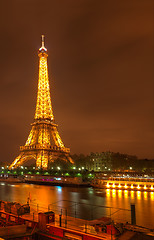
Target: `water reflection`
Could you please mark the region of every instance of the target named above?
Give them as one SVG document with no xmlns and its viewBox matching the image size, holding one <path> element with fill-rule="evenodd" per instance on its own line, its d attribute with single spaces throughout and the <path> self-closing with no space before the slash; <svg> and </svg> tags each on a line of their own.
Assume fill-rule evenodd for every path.
<svg viewBox="0 0 154 240">
<path fill-rule="evenodd" d="M 131 191 L 131 199 L 134 199 L 134 191 Z"/>
<path fill-rule="evenodd" d="M 128 190 L 124 190 L 124 194 L 125 198 L 128 198 Z"/>
<path fill-rule="evenodd" d="M 5 186 L 5 183 L 0 183 L 1 186 Z"/>
<path fill-rule="evenodd" d="M 130 206 L 132 203 L 135 204 L 136 210 L 136 214 L 137 224 L 142 226 L 142 225 L 153 228 L 154 226 L 154 222 L 153 218 L 154 212 L 154 203 L 153 205 L 154 197 L 154 192 L 149 192 L 145 191 L 145 192 L 140 191 L 118 190 L 106 189 L 106 205 L 116 207 L 128 209 L 130 209 Z M 131 217 L 130 216 L 130 214 L 125 212 L 125 217 L 127 214 L 127 218 Z M 122 213 L 119 213 L 119 218 L 120 216 L 123 217 L 122 214 Z"/>
<path fill-rule="evenodd" d="M 112 197 L 115 198 L 116 196 L 116 191 L 118 190 L 113 189 L 112 192 Z"/>
<path fill-rule="evenodd" d="M 140 200 L 144 198 L 145 200 L 148 199 L 154 200 L 154 192 L 141 191 L 137 191 L 131 190 L 132 191 L 127 190 L 115 189 L 107 189 L 105 190 L 106 192 L 106 197 L 109 198 L 112 196 L 114 198 L 123 198 L 127 199 L 127 198 L 131 199 L 135 199 Z M 96 192 L 99 193 L 101 192 Z"/>
<path fill-rule="evenodd" d="M 61 193 L 62 191 L 62 187 L 60 186 L 56 186 L 58 192 Z"/>
<path fill-rule="evenodd" d="M 141 191 L 137 191 L 137 199 L 139 199 L 140 201 L 141 197 Z M 143 192 L 142 191 L 142 193 L 143 193 Z"/>
<path fill-rule="evenodd" d="M 122 190 L 118 190 L 118 197 L 121 198 L 122 196 Z"/>
<path fill-rule="evenodd" d="M 154 192 L 152 192 L 150 193 L 151 197 L 151 201 L 152 199 L 154 202 Z"/>
<path fill-rule="evenodd" d="M 93 188 L 89 188 L 89 193 L 92 194 L 93 194 Z"/>
<path fill-rule="evenodd" d="M 148 192 L 144 192 L 144 199 L 147 199 L 148 194 L 146 193 Z"/>
<path fill-rule="evenodd" d="M 106 189 L 106 193 L 107 197 L 110 197 L 110 189 Z"/>
<path fill-rule="evenodd" d="M 134 203 L 136 207 L 137 224 L 142 226 L 142 225 L 153 228 L 154 224 L 154 218 L 153 220 L 154 212 L 154 192 L 128 191 L 127 189 L 123 190 L 119 189 L 104 189 L 82 188 L 74 188 L 54 186 L 42 186 L 23 184 L 10 184 L 0 183 L 0 200 L 19 202 L 23 204 L 27 203 L 27 199 L 29 196 L 31 203 L 32 207 L 37 205 L 39 210 L 45 207 L 47 210 L 49 205 L 55 203 L 59 205 L 59 211 L 64 211 L 68 208 L 69 213 L 76 217 L 84 218 L 89 217 L 90 219 L 95 218 L 99 218 L 103 216 L 111 216 L 110 208 L 105 208 L 108 206 L 115 208 L 119 208 L 130 209 L 130 204 Z M 124 219 L 128 221 L 130 220 L 130 211 L 121 211 L 116 213 L 111 217 L 119 217 L 119 219 Z"/>
</svg>

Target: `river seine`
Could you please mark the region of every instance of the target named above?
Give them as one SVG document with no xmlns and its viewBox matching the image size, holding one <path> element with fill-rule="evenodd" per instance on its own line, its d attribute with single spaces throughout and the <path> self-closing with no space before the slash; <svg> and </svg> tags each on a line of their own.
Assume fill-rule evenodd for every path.
<svg viewBox="0 0 154 240">
<path fill-rule="evenodd" d="M 137 225 L 146 227 L 154 229 L 154 192 L 142 192 L 138 191 L 118 190 L 103 189 L 66 187 L 54 186 L 47 186 L 28 184 L 21 183 L 15 184 L 6 183 L 0 182 L 0 200 L 6 201 L 17 202 L 23 204 L 27 203 L 28 197 L 30 200 L 30 205 L 32 210 L 37 208 L 38 211 L 44 210 L 48 211 L 48 208 L 58 213 L 67 214 L 76 217 L 87 219 L 94 219 L 99 218 L 103 216 L 110 216 L 113 220 L 122 221 L 120 222 L 126 221 L 130 222 L 130 218 L 131 214 L 129 210 L 131 204 L 135 204 L 136 210 L 136 221 Z"/>
</svg>

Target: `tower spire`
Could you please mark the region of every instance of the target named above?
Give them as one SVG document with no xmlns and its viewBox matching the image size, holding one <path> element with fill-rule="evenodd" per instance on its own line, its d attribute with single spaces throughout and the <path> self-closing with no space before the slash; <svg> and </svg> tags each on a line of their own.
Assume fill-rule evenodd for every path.
<svg viewBox="0 0 154 240">
<path fill-rule="evenodd" d="M 42 45 L 40 49 L 39 50 L 39 54 L 41 52 L 42 53 L 46 52 L 47 54 L 47 49 L 45 47 L 45 43 L 44 45 L 45 40 L 45 36 L 43 35 L 41 35 L 41 41 Z"/>
<path fill-rule="evenodd" d="M 42 48 L 44 48 L 44 38 L 45 38 L 43 34 L 42 36 Z"/>
<path fill-rule="evenodd" d="M 35 120 L 42 120 L 47 119 L 53 121 L 54 119 L 51 101 L 50 90 L 48 75 L 48 71 L 47 58 L 48 57 L 47 50 L 44 46 L 44 35 L 42 35 L 42 45 L 38 52 L 39 60 L 39 73 L 38 86 L 37 101 L 35 115 Z"/>
</svg>

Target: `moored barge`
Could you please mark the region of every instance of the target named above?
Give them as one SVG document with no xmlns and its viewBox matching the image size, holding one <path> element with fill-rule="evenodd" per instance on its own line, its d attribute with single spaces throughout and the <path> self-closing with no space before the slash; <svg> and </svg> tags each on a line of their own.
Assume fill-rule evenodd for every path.
<svg viewBox="0 0 154 240">
<path fill-rule="evenodd" d="M 128 190 L 143 191 L 147 191 L 154 192 L 154 178 L 141 178 L 117 177 L 98 177 L 94 179 L 91 184 L 92 186 L 97 188 L 114 189 Z"/>
</svg>

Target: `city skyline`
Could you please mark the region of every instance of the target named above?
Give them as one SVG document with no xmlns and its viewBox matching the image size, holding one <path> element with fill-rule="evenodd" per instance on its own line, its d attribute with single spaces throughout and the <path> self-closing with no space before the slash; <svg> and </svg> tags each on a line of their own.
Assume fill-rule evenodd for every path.
<svg viewBox="0 0 154 240">
<path fill-rule="evenodd" d="M 136 1 L 127 3 L 110 1 L 112 5 L 102 1 L 68 1 L 63 2 L 45 1 L 45 10 L 41 12 L 42 8 L 38 0 L 31 3 L 16 1 L 8 6 L 3 1 L 3 9 L 1 27 L 3 36 L 0 40 L 1 44 L 1 88 L 0 93 L 1 113 L 0 117 L 1 127 L 1 161 L 7 161 L 12 162 L 18 153 L 20 146 L 25 144 L 34 116 L 37 95 L 38 67 L 37 51 L 40 45 L 41 34 L 45 34 L 45 45 L 48 49 L 49 57 L 48 61 L 52 103 L 54 115 L 59 128 L 59 132 L 66 146 L 70 147 L 71 153 L 83 153 L 111 151 L 136 155 L 140 158 L 154 158 L 154 87 L 154 73 L 153 68 L 154 64 L 153 49 L 153 24 L 152 1 L 146 2 L 141 0 L 140 4 Z"/>
</svg>

